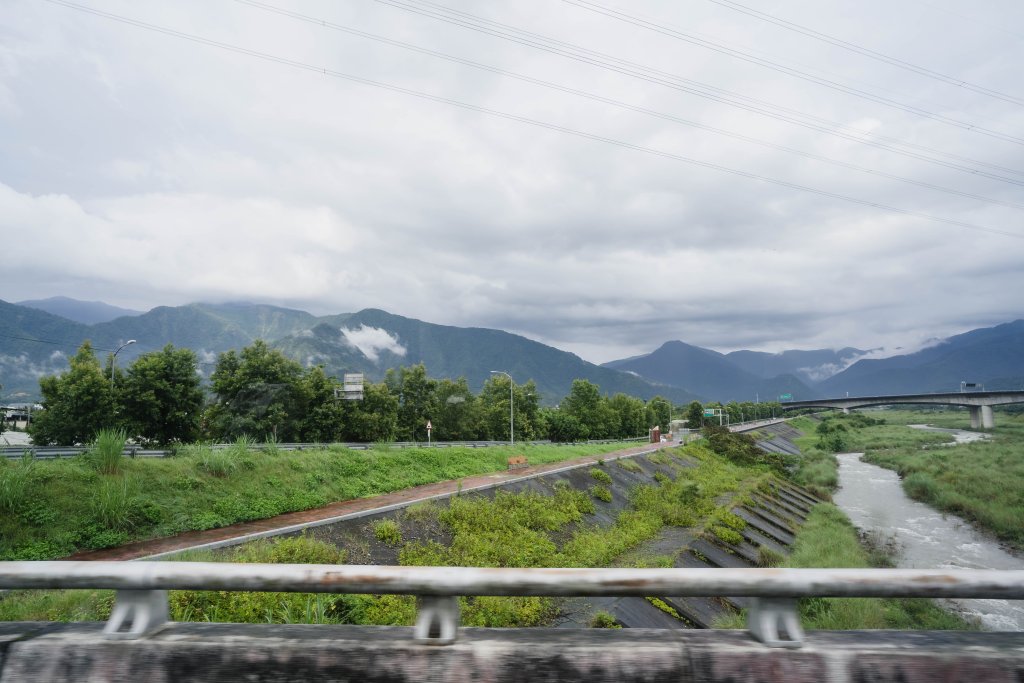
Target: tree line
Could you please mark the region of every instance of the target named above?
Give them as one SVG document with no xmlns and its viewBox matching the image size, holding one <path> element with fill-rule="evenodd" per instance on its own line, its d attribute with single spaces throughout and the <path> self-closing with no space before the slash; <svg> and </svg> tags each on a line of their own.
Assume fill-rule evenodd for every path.
<svg viewBox="0 0 1024 683">
<path fill-rule="evenodd" d="M 123 429 L 130 439 L 150 446 L 199 441 L 231 441 L 240 437 L 277 442 L 346 442 L 427 441 L 427 423 L 432 425 L 431 437 L 438 441 L 507 440 L 512 416 L 517 440 L 549 439 L 559 441 L 641 437 L 657 424 L 667 431 L 671 416 L 682 417 L 666 398 L 656 397 L 646 401 L 620 393 L 609 397 L 601 393 L 599 385 L 577 378 L 569 394 L 556 407 L 542 406 L 534 380 L 516 384 L 504 375 L 492 375 L 477 394 L 470 390 L 466 378 L 440 379 L 430 377 L 422 364 L 388 370 L 382 382 L 365 382 L 362 401 L 346 401 L 336 397 L 343 384 L 318 366 L 305 367 L 259 340 L 241 350 L 221 353 L 205 388 L 194 351 L 169 345 L 138 357 L 125 368 L 114 368 L 112 356 L 102 365 L 88 340 L 77 350 L 67 371 L 39 379 L 44 410 L 35 415 L 29 432 L 38 445 L 71 445 L 89 443 L 100 429 Z"/>
</svg>

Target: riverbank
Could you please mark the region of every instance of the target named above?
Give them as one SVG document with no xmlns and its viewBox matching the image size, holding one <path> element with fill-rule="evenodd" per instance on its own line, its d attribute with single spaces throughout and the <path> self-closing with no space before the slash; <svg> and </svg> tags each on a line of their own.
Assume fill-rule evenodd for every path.
<svg viewBox="0 0 1024 683">
<path fill-rule="evenodd" d="M 990 432 L 990 439 L 939 447 L 922 448 L 920 444 L 899 443 L 890 445 L 879 444 L 862 449 L 865 461 L 898 472 L 906 494 L 939 510 L 958 515 L 986 530 L 1018 550 L 1024 549 L 1024 415 L 997 413 L 996 427 Z M 970 426 L 966 411 L 953 411 L 921 413 L 906 411 L 878 411 L 888 419 L 906 424 L 932 424 L 943 427 L 963 428 Z M 945 438 L 948 444 L 952 436 L 929 432 L 934 436 Z"/>
</svg>

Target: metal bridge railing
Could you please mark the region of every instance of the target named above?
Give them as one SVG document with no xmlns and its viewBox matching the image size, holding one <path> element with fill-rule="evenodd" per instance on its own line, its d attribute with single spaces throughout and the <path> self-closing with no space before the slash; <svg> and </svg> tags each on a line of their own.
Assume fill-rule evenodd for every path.
<svg viewBox="0 0 1024 683">
<path fill-rule="evenodd" d="M 803 635 L 796 608 L 797 597 L 896 597 L 1024 599 L 1024 570 L 796 569 L 539 569 L 341 565 L 207 563 L 197 562 L 146 562 L 18 561 L 0 563 L 0 589 L 116 589 L 116 606 L 103 632 L 110 638 L 138 638 L 152 632 L 168 621 L 167 589 L 384 594 L 408 594 L 420 597 L 414 637 L 428 644 L 449 644 L 456 639 L 459 626 L 458 596 L 528 596 L 571 597 L 671 596 L 688 597 L 728 596 L 753 598 L 746 625 L 754 637 L 770 647 L 801 647 Z"/>
</svg>

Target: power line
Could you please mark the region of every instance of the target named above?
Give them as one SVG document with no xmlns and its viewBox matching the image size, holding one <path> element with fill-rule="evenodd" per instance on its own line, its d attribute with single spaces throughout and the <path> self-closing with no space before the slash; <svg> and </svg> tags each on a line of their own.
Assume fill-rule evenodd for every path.
<svg viewBox="0 0 1024 683">
<path fill-rule="evenodd" d="M 696 36 L 617 10 L 585 0 L 562 0 L 563 2 L 677 39 L 712 51 L 720 53 L 841 92 L 956 127 L 975 132 L 1008 142 L 1024 145 L 1024 139 L 954 118 L 853 87 L 797 69 Z"/>
<path fill-rule="evenodd" d="M 816 30 L 760 11 L 732 0 L 707 0 L 715 4 L 762 20 L 787 29 L 887 64 L 901 68 L 923 76 L 937 80 L 1014 104 L 1024 105 L 1024 99 L 995 90 L 971 83 L 965 80 L 926 68 L 901 59 L 884 54 L 849 41 L 844 40 Z"/>
<path fill-rule="evenodd" d="M 32 342 L 58 346 L 64 348 L 79 348 L 82 343 L 66 342 L 60 342 L 51 340 L 47 340 L 18 336 L 14 335 L 0 334 L 0 337 L 12 340 Z M 113 352 L 116 350 L 100 347 L 92 346 L 92 350 L 101 351 Z"/>
<path fill-rule="evenodd" d="M 525 75 L 363 31 L 315 17 L 280 8 L 257 0 L 236 0 L 236 2 L 322 27 L 453 62 L 536 85 L 699 129 L 764 147 L 781 151 L 875 176 L 891 179 L 941 192 L 1024 210 L 1024 204 L 1006 200 L 991 198 L 893 174 L 759 139 L 739 133 L 693 121 L 670 114 L 653 110 L 592 93 Z M 1024 181 L 1018 181 L 1020 185 L 1024 186 Z"/>
<path fill-rule="evenodd" d="M 846 140 L 882 149 L 911 158 L 1012 184 L 1021 184 L 1020 180 L 1013 179 L 994 173 L 926 156 L 932 154 L 1009 173 L 1024 175 L 1024 171 L 1005 167 L 858 129 L 854 129 L 844 124 L 706 84 L 640 64 L 462 12 L 431 3 L 425 3 L 442 9 L 433 10 L 406 4 L 425 0 L 373 0 L 376 2 L 571 59 L 751 112 Z M 482 24 L 488 24 L 500 27 L 496 30 Z M 893 145 L 906 148 L 894 150 Z M 858 134 L 843 132 L 850 129 Z M 921 150 L 924 154 L 909 150 Z"/>
<path fill-rule="evenodd" d="M 148 30 L 295 68 L 408 95 L 488 115 L 607 144 L 730 174 L 886 211 L 977 231 L 1024 240 L 1024 234 L 1017 233 L 927 214 L 841 194 L 685 156 L 612 138 L 525 117 L 350 74 L 234 45 L 80 5 L 66 0 L 44 0 L 52 3 Z"/>
</svg>

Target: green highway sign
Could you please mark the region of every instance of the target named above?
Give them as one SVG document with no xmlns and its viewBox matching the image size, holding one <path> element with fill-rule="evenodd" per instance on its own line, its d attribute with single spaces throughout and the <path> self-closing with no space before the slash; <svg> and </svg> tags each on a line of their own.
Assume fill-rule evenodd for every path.
<svg viewBox="0 0 1024 683">
<path fill-rule="evenodd" d="M 712 409 L 705 409 L 703 413 L 704 418 L 705 417 L 714 417 L 716 412 Z"/>
<path fill-rule="evenodd" d="M 780 401 L 781 400 L 792 400 L 792 394 L 790 393 L 784 393 L 779 396 Z"/>
</svg>

